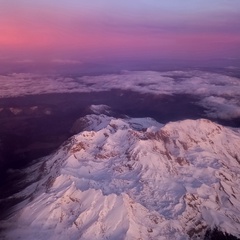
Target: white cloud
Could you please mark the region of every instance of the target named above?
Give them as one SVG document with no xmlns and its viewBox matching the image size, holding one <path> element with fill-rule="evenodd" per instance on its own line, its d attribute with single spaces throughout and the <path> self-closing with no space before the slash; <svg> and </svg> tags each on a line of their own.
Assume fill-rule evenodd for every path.
<svg viewBox="0 0 240 240">
<path fill-rule="evenodd" d="M 165 94 L 171 95 L 174 94 L 193 94 L 201 99 L 199 105 L 203 106 L 207 109 L 206 114 L 210 117 L 216 117 L 224 119 L 235 117 L 240 117 L 240 79 L 220 74 L 197 71 L 177 71 L 161 72 L 143 71 L 145 72 L 135 71 L 133 72 L 125 71 L 120 74 L 114 74 L 95 76 L 88 76 L 72 78 L 70 77 L 47 76 L 32 74 L 18 74 L 4 75 L 0 76 L 0 97 L 17 96 L 32 94 L 51 93 L 74 92 L 92 92 L 109 91 L 112 89 L 131 90 L 141 93 L 148 93 L 156 95 Z"/>
<path fill-rule="evenodd" d="M 213 118 L 218 118 L 227 120 L 229 119 L 236 118 L 240 118 L 240 106 L 239 102 L 240 98 L 236 99 L 226 99 L 221 97 L 217 97 L 212 96 L 204 98 L 201 102 L 200 100 L 200 105 L 201 105 L 207 109 L 209 109 L 206 111 L 206 115 Z"/>
</svg>

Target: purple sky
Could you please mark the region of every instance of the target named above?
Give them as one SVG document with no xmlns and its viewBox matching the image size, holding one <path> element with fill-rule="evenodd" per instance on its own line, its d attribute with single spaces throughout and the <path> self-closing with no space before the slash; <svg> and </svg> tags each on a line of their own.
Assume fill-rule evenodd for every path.
<svg viewBox="0 0 240 240">
<path fill-rule="evenodd" d="M 99 0 L 84 1 L 78 0 L 3 0 L 0 4 L 0 61 L 9 60 L 21 63 L 29 63 L 34 61 L 51 62 L 58 64 L 79 64 L 83 62 L 95 61 L 95 62 L 114 59 L 148 60 L 155 59 L 201 60 L 221 58 L 230 59 L 240 58 L 240 0 L 234 0 L 187 0 L 183 1 L 175 0 L 162 1 L 152 0 L 125 0 L 121 1 Z"/>
</svg>

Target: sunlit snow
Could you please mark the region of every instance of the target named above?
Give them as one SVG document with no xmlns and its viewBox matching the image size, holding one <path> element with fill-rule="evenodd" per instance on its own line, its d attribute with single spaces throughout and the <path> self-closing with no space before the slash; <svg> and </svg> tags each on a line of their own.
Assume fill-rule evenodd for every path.
<svg viewBox="0 0 240 240">
<path fill-rule="evenodd" d="M 7 229 L 4 233 L 8 239 L 63 239 L 168 239 L 187 239 L 195 237 L 202 240 L 207 229 L 216 227 L 223 231 L 240 237 L 240 133 L 204 119 L 173 122 L 163 125 L 149 118 L 137 119 L 118 119 L 102 115 L 87 115 L 84 121 L 89 123 L 84 130 L 74 136 L 53 154 L 25 170 L 29 177 L 28 181 L 32 182 L 26 189 L 11 197 L 15 198 L 25 196 L 25 200 L 18 205 L 9 219 L 0 223 L 3 227 Z"/>
</svg>

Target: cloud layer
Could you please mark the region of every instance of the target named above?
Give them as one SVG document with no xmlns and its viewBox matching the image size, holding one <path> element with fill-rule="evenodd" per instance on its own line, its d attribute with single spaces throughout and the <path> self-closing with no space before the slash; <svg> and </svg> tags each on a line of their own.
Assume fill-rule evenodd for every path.
<svg viewBox="0 0 240 240">
<path fill-rule="evenodd" d="M 178 94 L 187 94 L 196 96 L 200 99 L 198 104 L 206 108 L 206 115 L 210 117 L 225 119 L 237 118 L 240 117 L 240 79 L 220 74 L 198 71 L 171 71 L 167 72 L 139 71 L 125 71 L 120 74 L 113 74 L 97 76 L 70 77 L 54 76 L 48 76 L 29 74 L 20 74 L 0 75 L 0 82 L 1 87 L 0 92 L 0 98 L 49 93 L 93 92 L 111 91 L 112 89 L 129 90 L 144 94 L 151 94 L 158 95 L 165 94 L 169 95 Z"/>
</svg>

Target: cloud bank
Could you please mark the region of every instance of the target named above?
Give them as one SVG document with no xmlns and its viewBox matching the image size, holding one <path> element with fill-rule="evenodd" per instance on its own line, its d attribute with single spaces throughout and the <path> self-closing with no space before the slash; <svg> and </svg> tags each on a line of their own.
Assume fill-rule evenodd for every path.
<svg viewBox="0 0 240 240">
<path fill-rule="evenodd" d="M 174 71 L 164 72 L 142 71 L 124 71 L 120 74 L 113 74 L 97 76 L 70 77 L 56 76 L 51 76 L 32 74 L 13 74 L 0 76 L 0 86 L 1 84 L 0 95 L 1 98 L 50 93 L 97 92 L 110 91 L 114 89 L 123 90 L 129 90 L 144 94 L 150 94 L 159 95 L 164 94 L 168 95 L 181 94 L 186 94 L 193 95 L 200 99 L 198 104 L 206 108 L 206 115 L 210 117 L 225 119 L 240 118 L 240 79 L 220 74 L 198 71 Z"/>
</svg>

